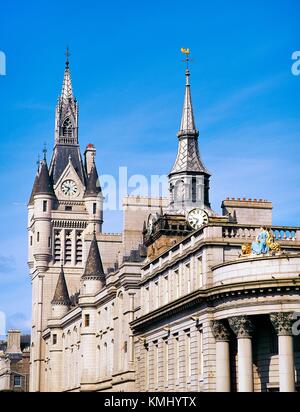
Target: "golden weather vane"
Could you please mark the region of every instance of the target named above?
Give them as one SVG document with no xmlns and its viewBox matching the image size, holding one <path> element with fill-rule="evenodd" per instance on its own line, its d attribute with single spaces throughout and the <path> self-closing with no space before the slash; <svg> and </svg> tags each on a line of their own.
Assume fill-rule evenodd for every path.
<svg viewBox="0 0 300 412">
<path fill-rule="evenodd" d="M 181 52 L 186 56 L 185 60 L 182 61 L 186 62 L 187 68 L 188 70 L 189 68 L 189 63 L 191 60 L 189 56 L 190 56 L 190 48 L 181 48 Z"/>
</svg>

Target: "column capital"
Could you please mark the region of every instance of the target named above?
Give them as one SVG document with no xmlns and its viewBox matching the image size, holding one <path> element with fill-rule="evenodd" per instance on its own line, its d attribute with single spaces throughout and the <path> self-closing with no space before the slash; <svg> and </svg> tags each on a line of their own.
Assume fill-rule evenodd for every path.
<svg viewBox="0 0 300 412">
<path fill-rule="evenodd" d="M 278 335 L 279 336 L 291 336 L 293 335 L 292 330 L 293 325 L 295 321 L 295 319 L 293 319 L 293 313 L 284 313 L 281 312 L 277 313 L 271 313 L 270 315 L 270 319 L 272 324 Z"/>
<path fill-rule="evenodd" d="M 230 333 L 229 331 L 222 321 L 215 320 L 217 321 L 211 321 L 211 326 L 212 332 L 217 343 L 218 342 L 228 342 L 230 339 Z"/>
<path fill-rule="evenodd" d="M 229 323 L 230 326 L 233 331 L 234 332 L 238 339 L 247 338 L 252 338 L 252 335 L 254 331 L 254 325 L 249 316 L 241 316 L 237 317 L 232 317 L 228 319 Z"/>
</svg>

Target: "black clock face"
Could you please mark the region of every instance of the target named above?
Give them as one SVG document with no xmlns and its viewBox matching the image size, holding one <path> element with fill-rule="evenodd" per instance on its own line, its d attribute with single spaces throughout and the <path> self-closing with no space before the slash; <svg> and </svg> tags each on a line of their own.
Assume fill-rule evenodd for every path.
<svg viewBox="0 0 300 412">
<path fill-rule="evenodd" d="M 73 180 L 68 180 L 64 181 L 61 188 L 63 193 L 67 196 L 74 196 L 77 192 L 78 190 L 76 184 Z"/>
<path fill-rule="evenodd" d="M 196 230 L 200 229 L 203 225 L 208 223 L 209 222 L 209 218 L 207 214 L 204 210 L 200 209 L 194 209 L 190 211 L 188 215 L 188 222 L 191 227 Z"/>
</svg>

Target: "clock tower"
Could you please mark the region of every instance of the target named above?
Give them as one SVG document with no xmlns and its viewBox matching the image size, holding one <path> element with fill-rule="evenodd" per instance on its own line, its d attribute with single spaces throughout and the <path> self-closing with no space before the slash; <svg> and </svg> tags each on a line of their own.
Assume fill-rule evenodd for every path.
<svg viewBox="0 0 300 412">
<path fill-rule="evenodd" d="M 96 151 L 93 145 L 89 144 L 85 152 L 85 159 L 83 163 L 78 137 L 78 103 L 73 93 L 69 61 L 69 53 L 67 53 L 62 90 L 57 104 L 55 118 L 55 141 L 52 158 L 48 169 L 46 153 L 43 160 L 39 165 L 28 207 L 28 227 L 29 257 L 28 262 L 32 285 L 32 334 L 30 391 L 42 391 L 45 386 L 44 378 L 47 367 L 47 350 L 42 334 L 51 316 L 52 310 L 51 302 L 60 279 L 63 265 L 65 282 L 71 299 L 80 291 L 81 277 L 86 259 L 85 240 L 87 235 L 98 234 L 102 232 L 103 217 L 103 198 L 95 161 Z"/>
</svg>

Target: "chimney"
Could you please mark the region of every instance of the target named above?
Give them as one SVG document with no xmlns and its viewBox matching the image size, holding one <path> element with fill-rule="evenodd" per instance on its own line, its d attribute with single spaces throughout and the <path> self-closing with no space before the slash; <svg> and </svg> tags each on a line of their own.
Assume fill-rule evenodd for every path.
<svg viewBox="0 0 300 412">
<path fill-rule="evenodd" d="M 21 353 L 21 332 L 19 331 L 14 330 L 10 330 L 8 331 L 7 348 L 6 353 L 10 354 L 14 354 Z"/>
<path fill-rule="evenodd" d="M 89 175 L 93 165 L 94 159 L 96 155 L 96 150 L 93 144 L 88 144 L 88 145 L 85 152 L 85 166 L 87 174 L 88 175 Z"/>
</svg>

